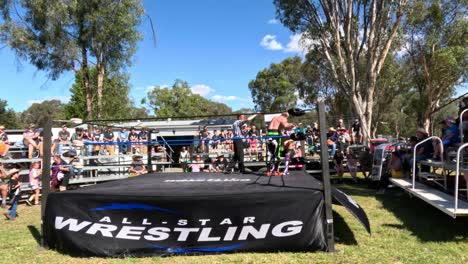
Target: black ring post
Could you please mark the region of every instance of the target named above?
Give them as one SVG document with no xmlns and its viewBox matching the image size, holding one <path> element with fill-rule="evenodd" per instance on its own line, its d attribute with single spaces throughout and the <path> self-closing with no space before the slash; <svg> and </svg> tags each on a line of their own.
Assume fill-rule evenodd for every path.
<svg viewBox="0 0 468 264">
<path fill-rule="evenodd" d="M 148 172 L 151 173 L 155 171 L 153 171 L 152 158 L 153 140 L 154 129 L 150 129 L 149 131 L 147 149 L 147 162 Z"/>
<path fill-rule="evenodd" d="M 328 249 L 326 250 L 329 252 L 335 252 L 334 237 L 333 215 L 332 210 L 332 205 L 331 188 L 329 168 L 329 160 L 327 138 L 326 134 L 327 134 L 325 114 L 325 106 L 323 100 L 319 100 L 318 105 L 319 122 L 320 138 L 321 154 L 322 176 L 323 174 L 322 180 L 324 191 L 325 206 L 326 226 L 326 232 Z"/>
<path fill-rule="evenodd" d="M 52 127 L 52 121 L 50 116 L 46 121 L 46 122 L 43 128 L 43 151 L 42 174 L 42 186 L 41 219 L 41 247 L 47 250 L 48 246 L 44 237 L 45 235 L 44 231 L 45 213 L 48 195 L 50 191 L 50 183 L 51 161 L 51 145 L 52 131 L 51 133 Z"/>
</svg>

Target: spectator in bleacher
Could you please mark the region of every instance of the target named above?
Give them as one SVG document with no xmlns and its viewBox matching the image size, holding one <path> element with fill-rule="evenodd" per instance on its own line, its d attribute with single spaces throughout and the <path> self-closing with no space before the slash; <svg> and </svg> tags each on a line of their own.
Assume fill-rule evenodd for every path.
<svg viewBox="0 0 468 264">
<path fill-rule="evenodd" d="M 131 176 L 136 176 L 141 175 L 147 173 L 147 172 L 146 168 L 142 160 L 142 155 L 137 154 L 132 157 L 133 160 L 129 169 L 130 175 Z"/>
<path fill-rule="evenodd" d="M 208 166 L 208 172 L 218 172 L 216 168 L 216 157 L 211 157 L 207 160 Z"/>
<path fill-rule="evenodd" d="M 334 157 L 337 149 L 338 135 L 336 130 L 332 127 L 330 127 L 327 134 L 327 143 L 328 147 L 332 149 L 330 155 L 332 157 Z"/>
<path fill-rule="evenodd" d="M 352 124 L 350 133 L 351 135 L 353 145 L 354 144 L 361 144 L 362 142 L 362 135 L 361 126 L 359 120 L 360 119 L 355 119 L 354 123 Z"/>
<path fill-rule="evenodd" d="M 18 202 L 21 196 L 21 190 L 20 188 L 21 184 L 19 180 L 19 170 L 15 168 L 10 170 L 8 174 L 10 178 L 8 188 L 8 193 L 10 200 L 11 207 L 10 207 L 8 212 L 4 214 L 7 220 L 13 220 L 17 217 L 17 213 L 16 211 L 18 204 Z"/>
<path fill-rule="evenodd" d="M 226 143 L 228 147 L 227 150 L 232 151 L 234 150 L 233 142 L 233 138 L 234 136 L 232 130 L 227 130 L 226 137 L 227 138 Z"/>
<path fill-rule="evenodd" d="M 122 127 L 118 133 L 117 140 L 119 142 L 118 147 L 119 145 L 119 152 L 122 154 L 128 154 L 126 153 L 130 150 L 129 133 L 124 126 Z"/>
<path fill-rule="evenodd" d="M 62 125 L 62 129 L 58 134 L 58 154 L 60 154 L 60 156 L 63 152 L 63 145 L 70 145 L 70 133 L 67 129 L 67 127 L 64 123 L 64 125 Z"/>
<path fill-rule="evenodd" d="M 103 133 L 103 137 L 102 137 L 104 144 L 105 142 L 105 147 L 108 153 L 108 155 L 113 155 L 115 154 L 114 143 L 114 132 L 112 131 L 112 127 L 108 125 Z"/>
<path fill-rule="evenodd" d="M 139 133 L 138 134 L 138 140 L 140 149 L 140 153 L 145 154 L 147 154 L 147 147 L 149 136 L 147 130 L 145 126 L 141 126 L 141 129 Z"/>
<path fill-rule="evenodd" d="M 180 152 L 179 157 L 179 164 L 180 164 L 183 171 L 184 172 L 188 172 L 188 163 L 190 159 L 190 153 L 187 149 L 187 147 L 183 146 Z"/>
<path fill-rule="evenodd" d="M 459 129 L 454 119 L 450 117 L 447 118 L 441 122 L 443 131 L 442 139 L 444 147 L 445 151 L 446 150 L 450 147 L 455 146 L 455 144 L 460 142 L 460 136 Z"/>
<path fill-rule="evenodd" d="M 34 151 L 39 150 L 38 146 L 39 130 L 37 130 L 35 124 L 30 124 L 28 128 L 23 134 L 23 143 L 28 149 L 28 159 L 32 159 Z"/>
<path fill-rule="evenodd" d="M 432 158 L 434 151 L 434 150 L 431 139 L 419 145 L 417 150 L 416 153 L 416 161 L 419 161 L 428 159 Z M 420 142 L 428 138 L 428 133 L 423 128 L 419 128 L 416 133 L 416 137 L 418 141 L 419 142 Z"/>
<path fill-rule="evenodd" d="M 40 191 L 39 187 L 40 177 L 42 173 L 42 171 L 40 167 L 41 163 L 38 161 L 31 163 L 31 167 L 29 173 L 29 184 L 33 192 L 33 193 L 26 201 L 26 202 L 29 206 L 33 205 L 32 201 L 34 200 L 34 205 L 39 205 L 39 197 Z"/>
<path fill-rule="evenodd" d="M 5 208 L 6 206 L 6 201 L 8 190 L 7 184 L 6 183 L 7 173 L 4 168 L 3 165 L 3 163 L 0 163 L 0 192 L 2 200 L 1 203 L 1 208 Z"/>
<path fill-rule="evenodd" d="M 216 167 L 215 167 L 217 172 L 223 172 L 228 165 L 228 161 L 224 156 L 223 154 L 220 154 L 216 160 Z"/>
<path fill-rule="evenodd" d="M 220 140 L 217 130 L 215 130 L 214 129 L 213 134 L 211 138 L 211 147 L 214 152 L 216 152 L 216 150 L 217 150 L 220 143 Z"/>
<path fill-rule="evenodd" d="M 260 135 L 260 132 L 255 125 L 251 125 L 249 133 L 250 137 L 251 136 L 255 134 L 256 135 Z"/>
<path fill-rule="evenodd" d="M 82 135 L 82 140 L 84 144 L 85 150 L 85 155 L 91 155 L 93 149 L 93 145 L 89 144 L 91 143 L 94 142 L 92 132 L 91 134 L 86 126 L 83 130 Z"/>
<path fill-rule="evenodd" d="M 92 139 L 93 144 L 92 147 L 92 151 L 93 155 L 98 155 L 101 149 L 101 145 L 95 143 L 101 142 L 102 135 L 101 130 L 98 125 L 97 127 L 96 124 L 93 128 Z"/>
<path fill-rule="evenodd" d="M 0 126 L 0 158 L 7 156 L 10 146 L 10 142 L 9 142 L 7 133 L 5 131 L 5 126 L 1 125 Z"/>
<path fill-rule="evenodd" d="M 201 132 L 201 138 L 200 136 L 201 142 L 200 141 L 201 146 L 201 152 L 204 154 L 208 147 L 208 137 L 209 135 L 208 128 L 205 126 Z"/>
<path fill-rule="evenodd" d="M 39 135 L 39 142 L 38 146 L 39 150 L 39 156 L 42 157 L 43 157 L 44 152 L 43 148 L 44 142 L 44 131 L 45 130 L 41 129 Z M 56 140 L 53 139 L 53 134 L 51 131 L 51 150 L 50 148 L 51 154 L 54 154 L 56 150 L 57 146 L 57 144 Z"/>
<path fill-rule="evenodd" d="M 351 138 L 346 128 L 342 127 L 337 131 L 338 137 L 337 146 L 339 150 L 345 152 L 345 151 L 350 143 L 351 143 Z"/>
<path fill-rule="evenodd" d="M 74 149 L 81 152 L 83 149 L 84 151 L 83 133 L 83 128 L 79 127 L 76 127 L 75 130 L 75 134 L 74 132 L 71 138 L 71 140 L 73 149 Z"/>
<path fill-rule="evenodd" d="M 137 147 L 138 138 L 138 134 L 133 126 L 132 128 L 131 126 L 130 132 L 128 137 L 130 142 L 131 142 L 130 149 L 130 153 L 133 154 L 137 153 L 137 148 L 139 152 L 139 149 Z"/>
<path fill-rule="evenodd" d="M 347 130 L 345 126 L 344 125 L 343 119 L 339 119 L 338 122 L 337 128 L 336 126 L 337 131 L 343 130 Z"/>
<path fill-rule="evenodd" d="M 64 188 L 61 188 L 61 183 L 64 177 L 64 172 L 62 171 L 67 165 L 67 163 L 63 160 L 62 159 L 60 154 L 55 154 L 53 157 L 53 162 L 51 166 L 51 176 L 50 187 L 50 191 L 53 192 L 58 190 L 60 191 Z"/>
<path fill-rule="evenodd" d="M 223 150 L 227 148 L 225 148 L 226 142 L 226 134 L 224 130 L 225 129 L 221 129 L 219 134 L 218 137 L 219 138 L 221 147 Z"/>
<path fill-rule="evenodd" d="M 248 139 L 249 145 L 248 151 L 249 159 L 252 160 L 252 152 L 253 154 L 254 160 L 256 160 L 258 155 L 258 142 L 257 135 L 255 134 L 251 134 Z"/>
<path fill-rule="evenodd" d="M 205 165 L 199 154 L 198 153 L 195 157 L 195 158 L 188 166 L 190 169 L 191 167 L 191 172 L 199 172 L 203 171 Z"/>
<path fill-rule="evenodd" d="M 459 105 L 459 109 L 457 118 L 456 122 L 462 129 L 462 135 L 459 136 L 462 137 L 463 137 L 463 143 L 464 143 L 468 142 L 468 111 L 465 112 L 462 117 L 462 120 L 460 120 L 460 116 L 463 111 L 467 109 L 468 109 L 468 95 L 465 95 Z"/>
</svg>

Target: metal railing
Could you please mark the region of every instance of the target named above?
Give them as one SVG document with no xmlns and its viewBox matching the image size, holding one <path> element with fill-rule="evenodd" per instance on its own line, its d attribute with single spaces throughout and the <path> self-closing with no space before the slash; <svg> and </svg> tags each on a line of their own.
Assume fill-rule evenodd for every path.
<svg viewBox="0 0 468 264">
<path fill-rule="evenodd" d="M 454 200 L 454 213 L 456 216 L 456 212 L 458 207 L 458 194 L 459 190 L 458 189 L 459 185 L 460 167 L 460 161 L 461 163 L 460 156 L 462 150 L 468 146 L 468 143 L 466 143 L 464 144 L 458 148 L 457 152 L 456 161 L 457 162 L 456 167 L 456 173 L 455 177 L 456 177 L 455 181 Z M 468 191 L 468 185 L 467 187 L 467 193 Z"/>
<path fill-rule="evenodd" d="M 462 143 L 464 142 L 463 123 L 463 117 L 464 113 L 468 111 L 468 109 L 463 110 L 460 114 L 459 119 L 460 120 L 459 127 L 460 138 Z"/>
<path fill-rule="evenodd" d="M 413 162 L 412 181 L 412 190 L 415 190 L 415 186 L 416 168 L 416 155 L 417 147 L 423 143 L 433 139 L 435 139 L 439 140 L 441 149 L 441 161 L 443 164 L 444 160 L 444 154 L 443 156 L 444 150 L 442 139 L 436 136 L 432 136 L 430 137 L 429 137 L 416 144 L 413 151 Z"/>
</svg>

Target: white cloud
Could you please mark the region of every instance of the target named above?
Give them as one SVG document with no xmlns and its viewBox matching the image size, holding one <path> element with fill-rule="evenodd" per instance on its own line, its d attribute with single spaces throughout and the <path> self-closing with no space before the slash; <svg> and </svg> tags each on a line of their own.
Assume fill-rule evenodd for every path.
<svg viewBox="0 0 468 264">
<path fill-rule="evenodd" d="M 269 19 L 267 23 L 270 24 L 277 24 L 280 22 L 276 19 L 270 19 L 270 21 Z"/>
<path fill-rule="evenodd" d="M 283 46 L 276 40 L 276 36 L 267 34 L 262 39 L 260 43 L 261 46 L 269 50 L 282 50 L 283 48 Z"/>
<path fill-rule="evenodd" d="M 49 97 L 48 97 L 41 99 L 28 100 L 27 102 L 29 106 L 30 106 L 35 103 L 41 103 L 45 101 L 55 100 L 59 100 L 61 102 L 65 104 L 68 103 L 71 98 L 70 96 L 53 96 Z"/>
<path fill-rule="evenodd" d="M 214 89 L 206 85 L 202 84 L 197 84 L 199 85 L 195 85 L 190 88 L 192 92 L 192 93 L 202 95 L 200 96 L 205 96 L 210 93 L 215 91 L 214 90 Z"/>
<path fill-rule="evenodd" d="M 229 96 L 219 95 L 216 95 L 212 96 L 212 98 L 214 101 L 223 102 L 239 100 L 241 99 L 236 96 L 231 96 L 233 95 Z"/>
<path fill-rule="evenodd" d="M 286 52 L 298 53 L 303 54 L 307 53 L 307 52 L 313 45 L 318 44 L 318 43 L 319 42 L 308 39 L 303 38 L 303 33 L 298 33 L 300 34 L 295 34 L 290 36 L 290 40 L 289 42 L 284 50 Z"/>
</svg>

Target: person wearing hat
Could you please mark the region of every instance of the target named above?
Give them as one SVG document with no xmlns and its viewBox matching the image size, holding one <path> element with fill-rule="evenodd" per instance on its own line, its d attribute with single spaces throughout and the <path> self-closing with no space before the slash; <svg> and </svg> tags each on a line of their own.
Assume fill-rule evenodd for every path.
<svg viewBox="0 0 468 264">
<path fill-rule="evenodd" d="M 30 124 L 28 128 L 23 134 L 23 143 L 28 149 L 28 157 L 30 160 L 33 156 L 34 149 L 35 150 L 39 150 L 38 146 L 39 130 L 37 130 L 35 124 Z"/>
<path fill-rule="evenodd" d="M 219 154 L 217 158 L 215 164 L 216 164 L 216 168 L 215 166 L 217 172 L 222 172 L 227 167 L 229 162 L 228 161 L 224 156 L 223 154 Z"/>
<path fill-rule="evenodd" d="M 10 147 L 7 133 L 5 131 L 5 126 L 1 125 L 0 126 L 0 158 L 3 157 L 5 157 L 8 153 Z"/>
<path fill-rule="evenodd" d="M 460 136 L 459 129 L 457 125 L 455 120 L 451 117 L 447 117 L 444 121 L 440 122 L 442 123 L 442 138 L 444 149 L 448 149 L 447 148 L 455 145 L 455 144 L 460 142 Z"/>
<path fill-rule="evenodd" d="M 20 195 L 21 191 L 20 187 L 21 185 L 19 181 L 19 173 L 20 171 L 18 169 L 14 168 L 9 171 L 8 175 L 10 179 L 8 187 L 8 193 L 10 200 L 11 207 L 10 207 L 8 212 L 4 213 L 4 217 L 5 216 L 7 220 L 14 220 L 17 216 L 17 212 L 16 212 L 18 204 L 18 200 L 20 199 Z"/>
<path fill-rule="evenodd" d="M 136 176 L 141 175 L 147 173 L 147 171 L 142 160 L 142 155 L 137 154 L 132 157 L 133 160 L 129 169 L 130 175 L 131 176 Z"/>
</svg>

